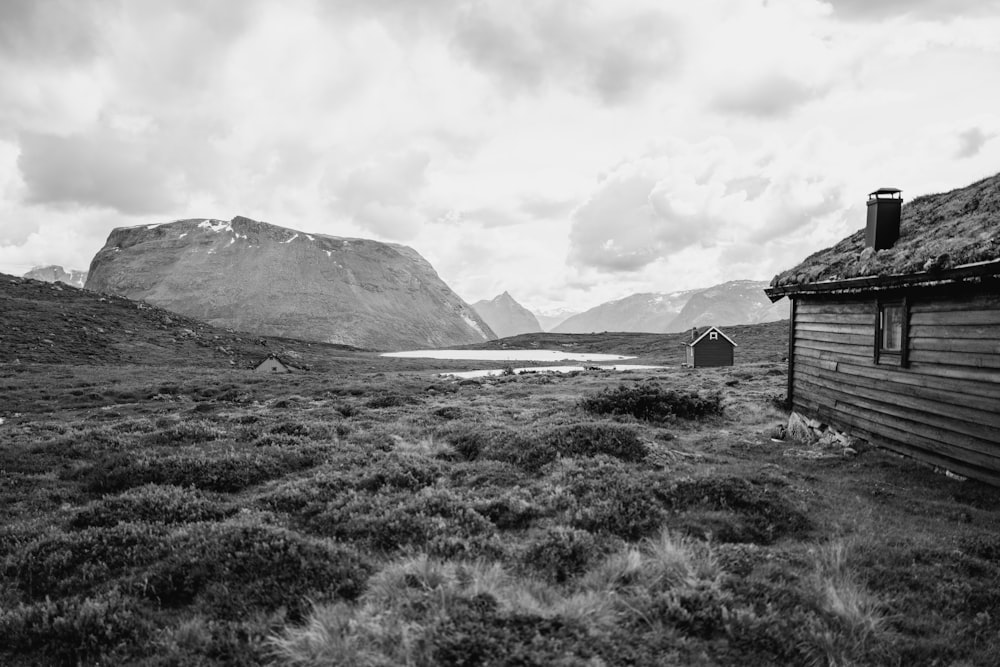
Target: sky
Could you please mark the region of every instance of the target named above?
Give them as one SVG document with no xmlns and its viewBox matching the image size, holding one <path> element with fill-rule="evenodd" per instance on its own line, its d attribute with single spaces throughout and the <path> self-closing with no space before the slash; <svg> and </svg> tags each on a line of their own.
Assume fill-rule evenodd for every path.
<svg viewBox="0 0 1000 667">
<path fill-rule="evenodd" d="M 1000 172 L 1000 2 L 985 0 L 285 0 L 0 0 L 0 272 L 21 275 L 36 264 L 85 269 L 113 228 L 197 217 L 228 219 L 240 215 L 307 232 L 401 242 L 419 251 L 468 303 L 507 291 L 536 312 L 578 311 L 638 292 L 673 292 L 738 279 L 766 279 L 864 226 L 866 194 L 879 187 L 899 187 L 905 199 L 956 188 Z"/>
</svg>

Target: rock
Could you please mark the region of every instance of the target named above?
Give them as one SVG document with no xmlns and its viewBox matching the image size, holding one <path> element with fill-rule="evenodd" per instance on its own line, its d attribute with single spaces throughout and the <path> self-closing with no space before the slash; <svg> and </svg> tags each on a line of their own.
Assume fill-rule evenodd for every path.
<svg viewBox="0 0 1000 667">
<path fill-rule="evenodd" d="M 788 423 L 786 428 L 787 436 L 792 439 L 805 444 L 811 444 L 816 442 L 817 438 L 805 419 L 798 412 L 792 412 L 789 417 Z"/>
<path fill-rule="evenodd" d="M 222 327 L 269 336 L 281 336 L 378 349 L 400 349 L 449 346 L 482 342 L 496 337 L 487 324 L 439 278 L 431 265 L 413 249 L 402 245 L 300 232 L 238 216 L 231 221 L 192 219 L 158 225 L 114 229 L 94 259 L 85 287 L 141 301 Z"/>
</svg>

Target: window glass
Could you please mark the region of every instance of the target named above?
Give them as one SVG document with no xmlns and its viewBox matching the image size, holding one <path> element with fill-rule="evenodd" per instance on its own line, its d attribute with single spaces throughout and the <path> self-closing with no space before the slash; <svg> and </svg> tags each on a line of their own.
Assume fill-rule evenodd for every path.
<svg viewBox="0 0 1000 667">
<path fill-rule="evenodd" d="M 709 339 L 712 340 L 717 340 L 718 338 L 718 334 L 715 332 L 711 332 L 709 335 Z"/>
<path fill-rule="evenodd" d="M 880 324 L 881 332 L 881 347 L 882 351 L 893 352 L 898 352 L 902 350 L 903 308 L 901 305 L 887 305 L 882 307 L 881 312 L 881 320 Z"/>
</svg>

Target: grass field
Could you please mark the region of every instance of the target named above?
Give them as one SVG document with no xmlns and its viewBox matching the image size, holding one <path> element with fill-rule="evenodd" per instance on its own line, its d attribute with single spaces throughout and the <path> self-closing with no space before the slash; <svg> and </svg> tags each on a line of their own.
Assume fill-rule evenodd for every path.
<svg viewBox="0 0 1000 667">
<path fill-rule="evenodd" d="M 740 332 L 741 346 L 735 368 L 511 376 L 450 382 L 431 375 L 443 362 L 386 360 L 361 352 L 309 348 L 311 373 L 267 377 L 230 365 L 224 352 L 193 366 L 165 353 L 159 365 L 12 362 L 11 350 L 0 366 L 0 664 L 296 665 L 756 665 L 991 665 L 1000 653 L 1000 493 L 975 482 L 954 480 L 892 454 L 860 447 L 858 452 L 771 439 L 774 427 L 785 420 L 781 324 Z M 659 351 L 648 338 L 615 341 L 644 353 L 642 362 L 671 363 L 680 339 L 665 341 Z M 565 342 L 604 352 L 598 336 Z"/>
</svg>

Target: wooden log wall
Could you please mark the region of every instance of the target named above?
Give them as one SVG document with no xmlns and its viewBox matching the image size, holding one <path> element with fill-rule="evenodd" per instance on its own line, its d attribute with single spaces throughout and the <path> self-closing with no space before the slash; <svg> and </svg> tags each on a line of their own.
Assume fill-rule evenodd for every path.
<svg viewBox="0 0 1000 667">
<path fill-rule="evenodd" d="M 791 399 L 796 410 L 876 444 L 977 479 L 1000 485 L 1000 294 L 926 296 L 906 294 L 909 306 L 909 366 L 874 363 L 874 348 L 877 305 L 874 297 L 831 301 L 801 297 L 797 300 L 791 336 L 794 356 L 794 374 L 791 380 Z"/>
</svg>

